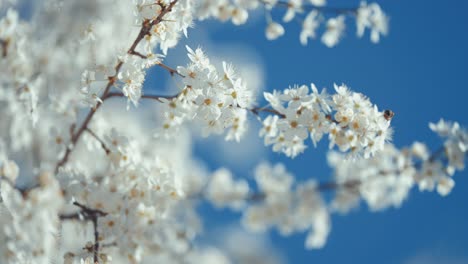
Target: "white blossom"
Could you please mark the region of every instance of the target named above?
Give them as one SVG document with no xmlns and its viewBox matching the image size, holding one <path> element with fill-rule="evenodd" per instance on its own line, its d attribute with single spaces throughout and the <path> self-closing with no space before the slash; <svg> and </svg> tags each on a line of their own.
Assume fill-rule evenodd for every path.
<svg viewBox="0 0 468 264">
<path fill-rule="evenodd" d="M 265 35 L 266 33 L 266 38 L 269 40 L 273 40 L 284 35 L 284 29 L 282 25 L 278 23 L 274 22 L 270 22 L 267 27 L 266 30 Z"/>
<path fill-rule="evenodd" d="M 380 38 L 380 35 L 387 35 L 388 31 L 388 22 L 389 18 L 385 14 L 377 3 L 368 4 L 364 1 L 363 1 L 357 11 L 356 23 L 357 27 L 357 35 L 362 38 L 365 28 L 369 28 L 371 31 L 371 41 L 375 43 L 379 42 Z"/>
<path fill-rule="evenodd" d="M 315 38 L 316 36 L 316 30 L 318 27 L 320 23 L 318 15 L 319 15 L 318 11 L 314 9 L 307 15 L 303 22 L 302 26 L 302 30 L 300 34 L 300 41 L 302 45 L 307 45 L 307 39 L 310 38 Z"/>
<path fill-rule="evenodd" d="M 287 6 L 287 10 L 283 18 L 283 21 L 286 22 L 290 22 L 295 16 L 296 12 L 302 12 L 301 8 L 303 3 L 302 4 L 303 0 L 289 0 Z"/>
<path fill-rule="evenodd" d="M 232 176 L 229 170 L 223 169 L 218 169 L 213 175 L 208 186 L 207 193 L 208 199 L 212 202 L 218 207 L 227 206 L 227 205 L 235 209 L 240 209 L 244 204 L 248 194 L 249 190 L 249 186 L 245 180 L 241 180 L 235 181 Z"/>
<path fill-rule="evenodd" d="M 345 17 L 342 15 L 339 16 L 334 18 L 329 18 L 326 24 L 326 30 L 324 34 L 322 36 L 321 41 L 328 47 L 334 47 L 340 40 L 343 34 L 345 27 Z"/>
<path fill-rule="evenodd" d="M 385 142 L 390 140 L 392 134 L 389 121 L 385 119 L 383 112 L 378 111 L 376 106 L 373 106 L 369 100 L 361 94 L 352 92 L 344 85 L 340 86 L 335 85 L 336 94 L 328 95 L 324 89 L 320 94 L 313 83 L 311 95 L 307 86 L 297 86 L 287 89 L 283 92 L 265 93 L 265 98 L 281 116 L 274 124 L 276 128 L 272 133 L 262 130 L 261 135 L 264 139 L 266 145 L 273 145 L 273 150 L 283 152 L 289 156 L 293 157 L 303 152 L 306 146 L 304 142 L 309 136 L 315 146 L 322 138 L 324 134 L 328 134 L 331 148 L 337 145 L 340 150 L 354 156 L 362 155 L 367 158 L 383 149 Z M 270 120 L 265 124 L 271 128 Z"/>
<path fill-rule="evenodd" d="M 374 43 L 388 33 L 388 17 L 378 4 L 363 2 L 355 8 L 337 8 L 323 0 L 254 1 L 246 0 L 230 0 L 36 1 L 33 6 L 10 0 L 0 2 L 3 11 L 0 20 L 0 202 L 0 263 L 95 263 L 95 252 L 99 263 L 252 263 L 272 260 L 280 262 L 276 255 L 263 256 L 272 250 L 253 246 L 244 239 L 233 239 L 237 247 L 220 245 L 199 245 L 200 235 L 214 228 L 207 225 L 201 208 L 208 202 L 219 208 L 227 207 L 240 212 L 242 225 L 252 231 L 268 231 L 275 228 L 283 236 L 305 232 L 305 249 L 323 248 L 331 231 L 331 213 L 347 213 L 364 201 L 372 211 L 401 206 L 413 187 L 422 191 L 436 191 L 441 196 L 449 195 L 455 186 L 455 172 L 464 169 L 468 140 L 468 133 L 459 123 L 442 121 L 428 126 L 444 140 L 439 149 L 417 141 L 408 147 L 399 148 L 389 143 L 393 134 L 391 110 L 382 111 L 365 96 L 339 84 L 329 92 L 314 85 L 292 85 L 279 90 L 264 90 L 264 102 L 257 103 L 254 88 L 242 75 L 243 66 L 224 62 L 220 63 L 201 48 L 186 47 L 188 61 L 183 65 L 170 65 L 171 49 L 196 32 L 188 30 L 201 20 L 231 21 L 235 26 L 245 25 L 259 11 L 266 11 L 266 39 L 273 40 L 286 34 L 282 22 L 300 21 L 300 43 L 304 45 L 325 29 L 321 39 L 327 47 L 334 47 L 345 34 L 345 21 L 355 21 L 359 38 L 367 28 Z M 206 165 L 194 147 L 199 131 L 202 135 L 222 134 L 225 140 L 240 142 L 244 148 L 256 147 L 242 141 L 245 134 L 256 127 L 257 120 L 261 126 L 258 133 L 265 145 L 292 158 L 299 156 L 312 144 L 316 147 L 322 139 L 328 138 L 330 150 L 328 161 L 333 170 L 329 179 L 319 182 L 311 169 L 306 181 L 298 180 L 285 165 L 262 162 L 250 173 L 233 166 L 236 177 L 227 168 L 217 169 Z M 144 85 L 146 78 L 153 75 L 153 69 L 169 72 L 174 81 L 168 83 L 174 92 L 165 93 Z M 13 10 L 19 7 L 29 15 Z M 129 104 L 141 107 L 129 110 Z"/>
</svg>

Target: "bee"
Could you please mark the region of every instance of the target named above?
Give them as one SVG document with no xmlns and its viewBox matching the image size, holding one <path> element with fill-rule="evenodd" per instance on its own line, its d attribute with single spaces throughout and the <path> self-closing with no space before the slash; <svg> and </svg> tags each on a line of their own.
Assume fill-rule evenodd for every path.
<svg viewBox="0 0 468 264">
<path fill-rule="evenodd" d="M 395 113 L 392 111 L 387 109 L 387 110 L 384 111 L 384 118 L 389 121 L 394 117 Z"/>
</svg>

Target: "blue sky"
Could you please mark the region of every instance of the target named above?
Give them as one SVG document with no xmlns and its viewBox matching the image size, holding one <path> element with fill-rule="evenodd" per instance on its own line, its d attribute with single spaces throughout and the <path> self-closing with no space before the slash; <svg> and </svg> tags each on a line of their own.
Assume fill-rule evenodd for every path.
<svg viewBox="0 0 468 264">
<path fill-rule="evenodd" d="M 216 50 L 224 49 L 232 57 L 246 57 L 247 63 L 258 63 L 262 65 L 264 90 L 283 89 L 293 84 L 309 84 L 313 82 L 319 87 L 332 88 L 333 83 L 345 83 L 354 90 L 365 94 L 382 109 L 391 109 L 397 114 L 392 122 L 395 131 L 394 142 L 398 147 L 408 145 L 416 140 L 426 142 L 435 149 L 440 145 L 440 140 L 428 129 L 428 122 L 436 122 L 440 118 L 457 121 L 468 127 L 467 89 L 468 77 L 468 30 L 467 1 L 435 1 L 419 0 L 407 1 L 383 0 L 377 1 L 390 16 L 390 34 L 375 45 L 370 42 L 367 35 L 362 39 L 356 38 L 354 24 L 349 24 L 345 38 L 337 47 L 329 49 L 316 40 L 303 47 L 299 42 L 298 35 L 300 30 L 296 22 L 286 25 L 286 35 L 275 41 L 267 41 L 264 36 L 265 23 L 262 17 L 253 19 L 244 27 L 235 27 L 229 23 L 203 22 L 189 32 L 191 39 L 182 43 L 179 48 L 169 53 L 168 62 L 186 61 L 176 57 L 183 53 L 183 43 L 205 47 L 210 56 L 211 49 Z M 424 193 L 414 190 L 400 209 L 390 209 L 384 212 L 372 213 L 364 206 L 345 216 L 333 215 L 331 235 L 324 249 L 315 251 L 306 251 L 303 246 L 305 234 L 284 238 L 273 232 L 269 233 L 274 245 L 280 250 L 291 263 L 394 263 L 412 264 L 425 263 L 468 263 L 468 180 L 466 171 L 455 175 L 456 186 L 451 194 L 444 198 L 435 193 Z M 309 148 L 306 153 L 293 160 L 272 152 L 266 148 L 256 155 L 261 159 L 273 162 L 285 162 L 290 170 L 300 179 L 311 177 L 327 179 L 330 174 L 325 158 L 327 142 L 322 142 L 317 149 Z M 208 147 L 205 140 L 196 144 L 198 156 L 212 169 L 225 165 L 213 156 L 213 147 Z M 225 211 L 218 211 L 203 207 L 202 212 L 210 216 L 206 226 L 235 221 L 240 218 Z M 253 163 L 239 168 L 229 167 L 237 173 L 251 177 Z M 358 5 L 359 1 L 330 1 L 329 5 Z M 249 59 L 237 46 L 256 54 L 255 59 Z"/>
</svg>

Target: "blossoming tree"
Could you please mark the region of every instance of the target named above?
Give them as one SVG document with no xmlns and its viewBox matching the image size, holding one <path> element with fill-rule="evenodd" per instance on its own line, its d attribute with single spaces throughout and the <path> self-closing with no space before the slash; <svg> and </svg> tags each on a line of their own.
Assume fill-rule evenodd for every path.
<svg viewBox="0 0 468 264">
<path fill-rule="evenodd" d="M 458 123 L 440 120 L 429 127 L 442 138 L 441 146 L 429 146 L 417 141 L 404 149 L 391 144 L 393 111 L 379 108 L 364 95 L 343 85 L 335 85 L 328 91 L 311 85 L 292 85 L 286 89 L 265 92 L 260 100 L 231 63 L 225 62 L 217 66 L 201 48 L 187 47 L 187 65 L 166 65 L 165 60 L 182 37 L 188 37 L 192 26 L 204 19 L 228 21 L 241 27 L 253 12 L 264 9 L 266 16 L 265 38 L 273 40 L 284 35 L 284 24 L 300 19 L 300 43 L 306 46 L 310 39 L 319 38 L 328 48 L 337 45 L 346 30 L 346 23 L 356 23 L 358 38 L 369 30 L 371 42 L 377 43 L 388 30 L 388 18 L 378 4 L 362 2 L 354 8 L 330 7 L 325 0 L 205 0 L 61 1 L 55 0 L 37 1 L 25 7 L 33 14 L 30 18 L 20 17 L 16 0 L 0 1 L 0 178 L 0 258 L 3 263 L 201 263 L 229 263 L 229 259 L 220 252 L 204 250 L 195 243 L 204 217 L 196 211 L 199 203 L 208 203 L 240 212 L 242 226 L 254 232 L 276 228 L 283 235 L 306 231 L 305 249 L 324 248 L 331 226 L 330 215 L 337 212 L 345 213 L 364 201 L 372 211 L 400 206 L 413 187 L 447 196 L 455 184 L 452 177 L 457 170 L 462 170 L 468 145 L 468 133 Z M 225 134 L 225 140 L 241 142 L 249 120 L 262 123 L 259 135 L 272 150 L 293 158 L 324 139 L 329 142 L 328 160 L 334 174 L 326 183 L 311 179 L 304 182 L 297 181 L 284 165 L 260 163 L 255 171 L 255 185 L 223 168 L 213 172 L 204 171 L 190 150 L 187 139 L 198 125 L 204 135 Z M 175 94 L 160 94 L 143 90 L 147 70 L 153 67 L 165 72 L 175 80 Z M 142 99 L 158 105 L 158 113 L 136 112 Z M 112 104 L 113 100 L 127 100 L 127 115 Z M 331 198 L 322 198 L 325 191 L 333 193 Z"/>
</svg>

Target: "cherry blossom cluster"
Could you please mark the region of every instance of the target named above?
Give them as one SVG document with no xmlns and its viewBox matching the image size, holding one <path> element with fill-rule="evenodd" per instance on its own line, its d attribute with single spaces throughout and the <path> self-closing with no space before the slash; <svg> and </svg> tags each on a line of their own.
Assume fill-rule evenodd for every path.
<svg viewBox="0 0 468 264">
<path fill-rule="evenodd" d="M 26 36 L 29 30 L 28 25 L 19 21 L 18 14 L 14 9 L 8 9 L 5 16 L 0 19 L 0 69 L 1 67 L 0 77 L 2 80 L 2 86 L 9 86 L 13 89 L 3 89 L 0 93 L 0 101 L 8 101 L 11 103 L 7 105 L 8 111 L 17 112 L 18 116 L 13 120 L 11 130 L 21 134 L 21 124 L 26 118 L 30 123 L 35 124 L 38 119 L 38 88 L 41 84 L 42 80 L 35 72 L 33 65 L 28 65 L 29 61 L 28 57 L 30 56 L 27 48 L 28 42 Z"/>
<path fill-rule="evenodd" d="M 257 186 L 263 197 L 259 203 L 254 203 L 245 210 L 242 220 L 245 226 L 252 230 L 259 231 L 265 230 L 270 227 L 274 227 L 278 228 L 279 232 L 284 235 L 289 235 L 295 232 L 303 232 L 309 230 L 309 234 L 306 238 L 305 247 L 309 249 L 323 247 L 325 243 L 330 230 L 330 223 L 329 214 L 325 204 L 317 190 L 318 183 L 314 180 L 309 180 L 306 182 L 299 184 L 293 190 L 294 182 L 294 177 L 288 173 L 283 165 L 279 164 L 272 166 L 268 164 L 260 164 L 255 171 L 255 178 Z"/>
<path fill-rule="evenodd" d="M 257 193 L 250 191 L 246 181 L 242 179 L 234 179 L 231 173 L 224 169 L 220 170 L 213 175 L 206 191 L 206 198 L 217 207 L 222 207 L 226 206 L 236 210 L 244 209 L 242 222 L 247 229 L 256 232 L 263 232 L 270 228 L 276 227 L 282 235 L 289 235 L 296 232 L 302 232 L 310 230 L 304 246 L 309 249 L 323 247 L 331 228 L 328 210 L 318 190 L 318 183 L 312 180 L 296 185 L 294 176 L 288 172 L 282 164 L 271 165 L 267 163 L 260 163 L 255 170 L 255 179 L 257 187 Z"/>
<path fill-rule="evenodd" d="M 417 185 L 420 191 L 437 189 L 438 193 L 443 196 L 448 195 L 454 186 L 453 175 L 455 171 L 464 169 L 468 142 L 468 132 L 457 124 L 441 120 L 436 124 L 430 124 L 431 129 L 445 139 L 443 147 L 431 153 L 425 144 L 417 142 L 406 148 L 398 149 L 391 144 L 386 144 L 384 148 L 373 157 L 366 159 L 351 160 L 341 153 L 331 151 L 328 156 L 329 165 L 333 168 L 333 181 L 321 183 L 311 179 L 303 183 L 295 183 L 295 178 L 282 164 L 270 165 L 264 162 L 255 169 L 256 188 L 250 188 L 244 179 L 234 179 L 230 172 L 223 169 L 213 175 L 206 191 L 206 198 L 217 207 L 229 207 L 236 210 L 244 209 L 242 223 L 252 231 L 261 232 L 274 227 L 283 235 L 310 230 L 305 242 L 305 247 L 310 249 L 323 247 L 331 229 L 330 214 L 336 212 L 344 214 L 359 206 L 361 200 L 364 200 L 372 211 L 382 210 L 391 207 L 400 207 L 407 198 L 411 189 Z M 335 191 L 335 196 L 327 202 L 320 194 L 325 191 Z"/>
<path fill-rule="evenodd" d="M 364 0 L 357 8 L 338 8 L 327 6 L 327 0 L 288 0 L 284 1 L 278 0 L 254 0 L 250 1 L 242 0 L 203 0 L 195 5 L 195 17 L 202 19 L 213 17 L 221 21 L 231 20 L 233 24 L 238 25 L 246 23 L 250 12 L 263 7 L 267 12 L 266 19 L 267 23 L 265 34 L 267 39 L 272 40 L 279 38 L 285 34 L 285 29 L 282 24 L 273 20 L 272 15 L 274 9 L 285 9 L 282 19 L 284 23 L 292 22 L 295 18 L 300 21 L 301 31 L 299 38 L 302 45 L 307 45 L 308 39 L 317 37 L 319 27 L 323 24 L 325 28 L 321 37 L 321 41 L 328 47 L 332 47 L 338 44 L 344 34 L 346 27 L 345 21 L 347 16 L 356 19 L 357 36 L 362 37 L 366 29 L 370 30 L 371 41 L 375 43 L 379 42 L 380 36 L 388 34 L 388 23 L 389 19 L 377 3 L 368 3 Z M 298 16 L 305 16 L 299 19 Z"/>
<path fill-rule="evenodd" d="M 161 21 L 155 24 L 151 29 L 149 33 L 140 45 L 144 51 L 144 55 L 150 59 L 157 59 L 158 54 L 153 54 L 154 47 L 158 45 L 165 55 L 170 47 L 174 47 L 178 42 L 182 33 L 187 37 L 187 29 L 193 25 L 193 7 L 197 1 L 189 0 L 184 0 L 172 1 L 166 0 L 162 1 L 148 0 L 136 0 L 132 2 L 135 4 L 134 11 L 136 18 L 135 22 L 139 25 L 146 21 L 154 21 L 160 19 Z M 161 13 L 168 6 L 171 10 L 164 17 L 164 19 L 158 18 Z"/>
<path fill-rule="evenodd" d="M 131 115 L 119 114 L 117 109 L 110 108 L 101 112 L 83 138 L 80 147 L 76 149 L 66 168 L 62 168 L 57 176 L 60 186 L 65 192 L 64 198 L 66 205 L 60 208 L 61 219 L 74 222 L 69 231 L 63 227 L 62 232 L 69 232 L 73 235 L 75 229 L 88 230 L 90 220 L 74 206 L 75 202 L 104 213 L 97 218 L 96 223 L 99 232 L 98 239 L 100 246 L 98 259 L 99 263 L 107 263 L 111 258 L 118 263 L 139 263 L 153 259 L 172 261 L 176 258 L 189 258 L 194 252 L 190 248 L 194 236 L 199 233 L 199 217 L 190 201 L 184 197 L 199 193 L 206 175 L 192 159 L 186 147 L 187 139 L 182 130 L 172 141 L 159 140 L 144 132 L 144 119 L 136 120 Z M 88 237 L 84 237 L 69 245 L 64 246 L 63 257 L 71 263 L 88 260 L 93 264 L 94 240 Z M 124 130 L 129 137 L 119 132 Z M 134 129 L 123 129 L 128 125 Z M 181 159 L 185 165 L 180 166 Z M 87 166 L 91 163 L 96 165 Z"/>
<path fill-rule="evenodd" d="M 159 63 L 163 56 L 147 52 L 156 48 L 167 49 L 183 30 L 183 20 L 177 28 L 169 27 L 178 33 L 161 38 L 163 26 L 157 31 L 150 25 L 155 21 L 154 26 L 167 23 L 173 25 L 175 20 L 184 18 L 180 13 L 188 7 L 170 2 L 154 1 L 150 4 L 159 6 L 161 11 L 154 14 L 155 18 L 139 27 L 133 25 L 132 4 L 121 2 L 117 4 L 110 1 L 68 1 L 55 8 L 48 5 L 41 11 L 58 26 L 52 30 L 44 32 L 45 21 L 20 22 L 17 14 L 12 8 L 0 19 L 1 51 L 2 82 L 0 86 L 0 107 L 2 111 L 0 160 L 1 184 L 2 242 L 1 259 L 11 263 L 48 263 L 52 260 L 60 262 L 64 255 L 66 263 L 108 263 L 111 251 L 115 260 L 125 255 L 123 263 L 140 262 L 151 253 L 162 251 L 157 257 L 173 259 L 187 253 L 190 243 L 197 227 L 198 216 L 190 204 L 178 206 L 178 201 L 202 180 L 204 173 L 189 156 L 188 140 L 177 136 L 178 144 L 159 142 L 156 150 L 149 144 L 153 138 L 140 135 L 143 128 L 134 117 L 125 119 L 121 113 L 117 119 L 108 116 L 120 110 L 112 108 L 101 109 L 96 116 L 89 115 L 88 121 L 82 126 L 79 109 L 83 102 L 92 114 L 104 104 L 106 87 L 120 90 L 135 106 L 139 99 L 146 68 Z M 74 205 L 74 202 L 104 213 L 97 218 L 95 227 L 90 230 L 90 217 Z M 98 239 L 87 238 L 79 239 L 72 246 L 76 231 L 89 232 L 93 229 Z M 59 225 L 59 218 L 64 222 L 72 222 L 73 233 L 62 237 L 66 230 Z M 184 166 L 177 166 L 172 162 L 186 156 Z M 86 22 L 69 25 L 67 21 L 79 21 L 86 16 Z M 138 41 L 126 43 L 128 35 L 134 35 Z M 121 56 L 124 45 L 132 51 Z M 186 187 L 180 187 L 180 176 L 185 179 Z M 42 36 L 36 41 L 33 34 L 34 30 Z M 95 16 L 88 16 L 88 10 L 95 10 Z M 116 33 L 109 25 L 122 29 Z M 21 171 L 13 160 L 19 160 Z M 131 137 L 121 134 L 125 130 Z M 112 125 L 105 120 L 114 120 Z M 118 130 L 114 129 L 122 121 Z"/>
<path fill-rule="evenodd" d="M 99 103 L 103 103 L 98 94 L 103 93 L 103 86 L 102 81 L 107 81 L 111 75 L 115 75 L 116 79 L 109 80 L 113 85 L 117 80 L 119 85 L 117 86 L 133 105 L 137 106 L 142 94 L 142 86 L 145 79 L 145 70 L 153 66 L 161 63 L 169 48 L 174 47 L 178 42 L 183 32 L 187 38 L 187 30 L 192 24 L 193 19 L 191 11 L 192 5 L 191 1 L 158 1 L 140 0 L 134 2 L 135 23 L 142 26 L 135 40 L 129 50 L 118 58 L 116 63 L 105 65 L 98 65 L 94 68 L 83 70 L 81 81 L 82 85 L 80 91 L 84 96 L 83 100 L 87 106 L 94 107 Z M 95 42 L 96 38 L 93 26 L 91 25 L 86 29 L 84 40 L 87 42 Z M 156 48 L 160 49 L 163 54 L 155 52 Z M 122 65 L 117 67 L 113 65 Z"/>
<path fill-rule="evenodd" d="M 371 159 L 364 159 L 357 161 L 343 161 L 343 157 L 336 153 L 330 153 L 328 157 L 329 163 L 335 170 L 334 175 L 337 183 L 343 184 L 332 204 L 333 208 L 343 213 L 358 205 L 361 198 L 367 203 L 372 210 L 381 210 L 391 206 L 399 207 L 407 197 L 411 188 L 416 185 L 422 191 L 433 191 L 435 188 L 440 195 L 445 196 L 450 193 L 455 184 L 452 178 L 455 171 L 464 169 L 468 140 L 468 132 L 460 127 L 458 123 L 447 122 L 441 120 L 436 124 L 430 124 L 431 129 L 445 139 L 443 146 L 431 153 L 426 145 L 420 142 L 415 142 L 412 146 L 398 150 L 392 144 L 387 144 L 384 149 Z"/>
<path fill-rule="evenodd" d="M 226 128 L 230 128 L 226 136 L 226 140 L 234 140 L 239 141 L 241 137 L 247 128 L 247 113 L 254 101 L 253 91 L 249 90 L 245 82 L 239 77 L 231 64 L 223 62 L 223 69 L 219 70 L 211 63 L 209 59 L 200 48 L 193 50 L 187 46 L 188 56 L 191 62 L 185 67 L 181 66 L 177 67 L 177 73 L 182 76 L 183 88 L 181 92 L 174 98 L 165 99 L 164 118 L 162 133 L 167 135 L 181 124 L 186 119 L 196 119 L 201 125 L 205 136 L 212 134 L 222 134 Z"/>
<path fill-rule="evenodd" d="M 311 94 L 307 85 L 291 87 L 281 92 L 275 91 L 271 93 L 266 92 L 264 96 L 276 113 L 267 117 L 263 121 L 263 127 L 260 134 L 264 139 L 266 145 L 272 145 L 275 152 L 284 152 L 287 156 L 294 157 L 303 152 L 307 146 L 303 142 L 310 137 L 314 145 L 321 140 L 324 135 L 328 135 L 331 148 L 336 145 L 343 152 L 348 152 L 352 155 L 368 158 L 384 148 L 385 143 L 391 138 L 392 131 L 390 127 L 390 119 L 385 113 L 380 111 L 362 94 L 350 91 L 345 85 L 334 85 L 336 93 L 332 95 L 328 94 L 324 88 L 320 93 L 315 85 L 311 83 Z"/>
<path fill-rule="evenodd" d="M 27 193 L 22 193 L 20 190 L 16 189 L 14 184 L 19 172 L 17 165 L 12 160 L 0 162 L 0 175 L 2 180 L 0 182 L 0 211 L 1 215 L 0 220 L 0 224 L 2 228 L 0 232 L 0 238 L 2 242 L 0 245 L 0 256 L 5 263 L 29 263 L 34 260 L 38 263 L 47 263 L 58 245 L 56 237 L 59 233 L 59 223 L 58 212 L 62 207 L 64 202 L 58 181 L 51 174 L 44 172 L 39 175 L 39 187 Z"/>
<path fill-rule="evenodd" d="M 209 201 L 216 207 L 227 207 L 242 212 L 242 224 L 253 232 L 276 228 L 284 235 L 307 231 L 306 248 L 323 247 L 331 229 L 330 212 L 347 212 L 363 199 L 373 211 L 400 205 L 412 187 L 417 185 L 421 190 L 436 190 L 442 195 L 448 194 L 454 185 L 452 174 L 463 169 L 468 143 L 467 132 L 456 123 L 442 121 L 429 127 L 445 139 L 442 148 L 431 153 L 422 142 L 400 150 L 388 143 L 392 133 L 390 126 L 391 112 L 378 110 L 364 95 L 351 91 L 344 85 L 336 86 L 333 94 L 303 85 L 263 94 L 269 106 L 256 107 L 254 92 L 229 62 L 216 66 L 200 48 L 194 49 L 187 47 L 189 64 L 173 69 L 162 63 L 169 52 L 198 20 L 213 18 L 223 21 L 230 20 L 237 25 L 245 24 L 251 13 L 260 8 L 267 9 L 267 39 L 274 39 L 284 34 L 284 27 L 271 18 L 279 10 L 285 11 L 284 24 L 305 15 L 299 40 L 304 43 L 318 35 L 319 25 L 326 25 L 321 40 L 328 46 L 335 46 L 343 35 L 346 17 L 355 17 L 358 37 L 369 29 L 373 43 L 387 33 L 388 18 L 377 4 L 363 2 L 355 9 L 328 8 L 325 0 L 254 0 L 136 0 L 132 1 L 96 0 L 67 1 L 57 0 L 38 1 L 30 7 L 33 15 L 25 22 L 13 7 L 16 0 L 0 1 L 0 227 L 0 260 L 7 263 L 180 263 L 229 263 L 231 259 L 262 259 L 262 253 L 222 252 L 217 248 L 198 245 L 195 239 L 203 233 L 203 219 L 197 210 L 202 201 Z M 247 130 L 249 112 L 263 123 L 260 134 L 273 150 L 294 157 L 303 152 L 309 137 L 315 146 L 324 136 L 344 154 L 330 153 L 329 162 L 335 171 L 333 182 L 319 183 L 311 179 L 301 183 L 282 165 L 260 164 L 255 172 L 255 185 L 249 185 L 249 179 L 237 178 L 226 168 L 211 173 L 192 152 L 192 127 L 183 125 L 190 121 L 200 126 L 205 135 L 226 133 L 225 139 L 239 141 Z M 151 95 L 142 89 L 150 67 L 159 67 L 180 78 L 181 86 L 177 94 L 170 96 Z M 332 202 L 320 196 L 320 191 L 337 190 Z M 162 102 L 158 106 L 139 104 L 145 98 Z M 158 114 L 163 117 L 155 122 L 147 121 Z M 126 104 L 109 98 L 126 98 Z"/>
<path fill-rule="evenodd" d="M 163 125 L 156 135 L 172 136 L 185 120 L 198 120 L 202 127 L 204 135 L 223 133 L 225 129 L 229 128 L 225 139 L 239 141 L 246 128 L 248 111 L 258 115 L 261 111 L 273 113 L 263 120 L 263 127 L 260 132 L 260 136 L 264 137 L 265 145 L 273 145 L 273 151 L 282 152 L 291 157 L 295 157 L 306 149 L 305 140 L 310 136 L 314 145 L 321 140 L 324 135 L 328 135 L 330 142 L 330 148 L 337 146 L 343 152 L 348 152 L 352 155 L 368 158 L 383 148 L 385 143 L 390 140 L 392 133 L 390 126 L 391 115 L 385 111 L 381 111 L 362 94 L 350 91 L 345 85 L 335 85 L 335 94 L 329 95 L 324 88 L 320 93 L 315 85 L 311 83 L 311 94 L 307 85 L 290 87 L 281 92 L 275 91 L 273 93 L 265 92 L 264 96 L 272 108 L 263 108 L 253 107 L 254 101 L 254 94 L 237 74 L 232 65 L 223 62 L 223 71 L 218 70 L 199 47 L 195 51 L 187 46 L 188 56 L 191 62 L 185 67 L 177 66 L 177 72 L 182 78 L 183 87 L 181 92 L 173 96 L 147 96 L 164 103 L 163 114 Z"/>
</svg>

